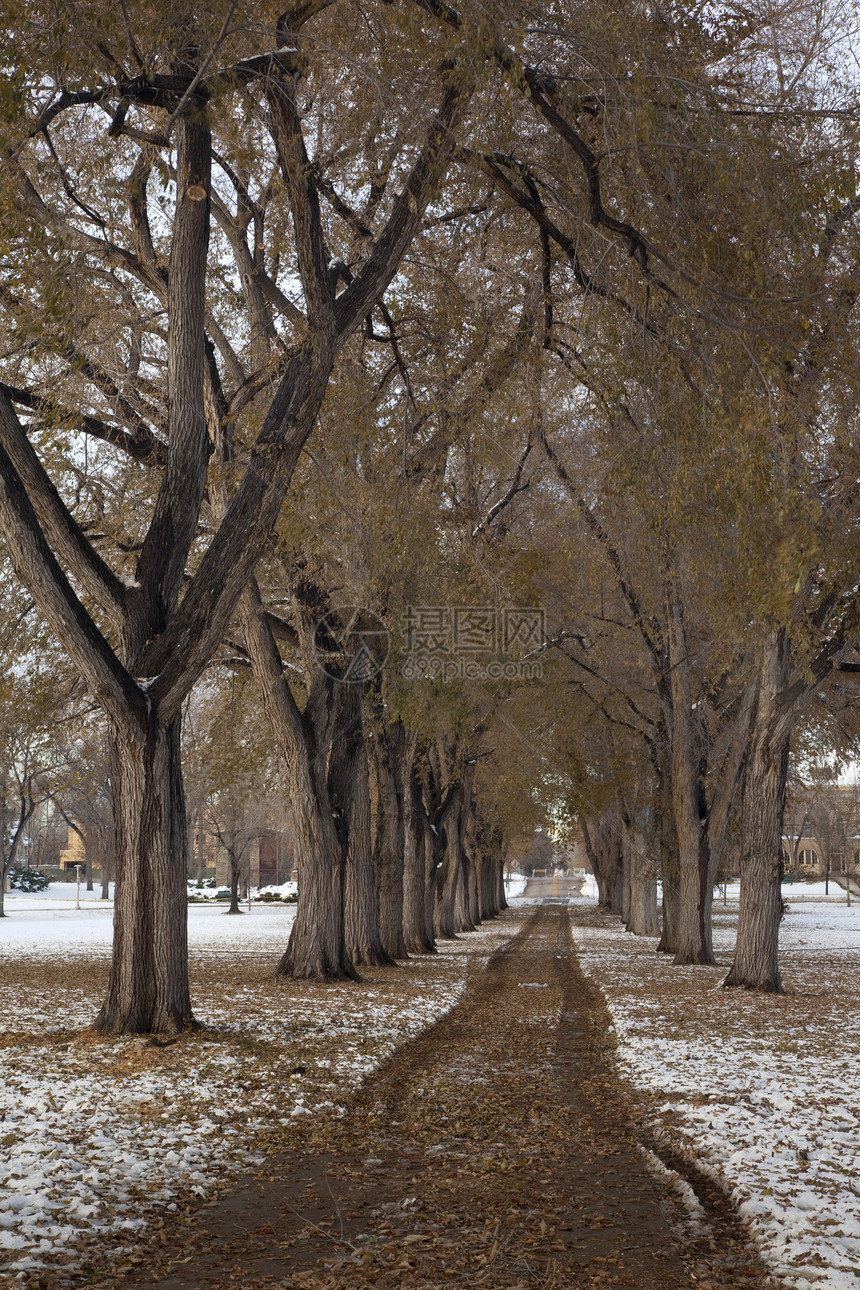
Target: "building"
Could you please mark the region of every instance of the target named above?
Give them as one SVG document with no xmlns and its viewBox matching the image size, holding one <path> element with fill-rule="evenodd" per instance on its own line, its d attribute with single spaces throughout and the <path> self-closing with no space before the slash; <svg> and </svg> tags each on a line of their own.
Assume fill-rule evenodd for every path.
<svg viewBox="0 0 860 1290">
<path fill-rule="evenodd" d="M 783 835 L 783 860 L 786 872 L 810 875 L 845 874 L 860 875 L 860 835 L 841 839 L 838 849 L 830 847 L 820 838 L 808 836 L 790 838 Z"/>
<path fill-rule="evenodd" d="M 81 833 L 69 826 L 66 847 L 59 852 L 59 867 L 64 870 L 74 870 L 77 865 L 86 866 L 87 860 L 86 842 Z M 93 868 L 98 869 L 99 865 L 97 861 L 93 861 Z"/>
</svg>

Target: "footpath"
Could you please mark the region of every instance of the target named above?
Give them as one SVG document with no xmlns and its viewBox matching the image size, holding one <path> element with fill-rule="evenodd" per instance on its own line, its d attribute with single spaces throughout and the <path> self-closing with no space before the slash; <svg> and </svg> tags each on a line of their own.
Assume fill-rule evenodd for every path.
<svg viewBox="0 0 860 1290">
<path fill-rule="evenodd" d="M 707 1236 L 684 1235 L 669 1211 L 662 1187 L 651 1179 L 635 1137 L 630 1094 L 614 1073 L 603 998 L 580 973 L 574 948 L 567 902 L 542 904 L 508 916 L 516 933 L 470 980 L 458 1007 L 418 1039 L 401 1049 L 355 1096 L 345 1116 L 291 1132 L 289 1149 L 267 1161 L 264 1172 L 197 1214 L 180 1263 L 169 1266 L 170 1250 L 150 1251 L 150 1276 L 124 1283 L 168 1290 L 271 1290 L 359 1290 L 430 1290 L 450 1286 L 513 1290 L 577 1290 L 581 1287 L 638 1287 L 642 1290 L 754 1290 L 772 1284 L 728 1206 L 715 1194 L 700 1194 L 711 1224 Z"/>
</svg>

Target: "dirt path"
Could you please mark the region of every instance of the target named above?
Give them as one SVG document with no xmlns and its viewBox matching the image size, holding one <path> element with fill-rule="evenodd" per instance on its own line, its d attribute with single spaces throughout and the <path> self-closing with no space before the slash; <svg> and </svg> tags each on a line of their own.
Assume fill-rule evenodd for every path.
<svg viewBox="0 0 860 1290">
<path fill-rule="evenodd" d="M 181 1262 L 167 1276 L 125 1283 L 171 1290 L 280 1287 L 430 1290 L 449 1285 L 514 1290 L 636 1285 L 645 1290 L 672 1290 L 699 1282 L 700 1290 L 752 1290 L 767 1283 L 766 1275 L 718 1197 L 701 1197 L 710 1207 L 713 1233 L 694 1242 L 671 1231 L 659 1189 L 649 1177 L 630 1125 L 627 1094 L 612 1071 L 602 999 L 577 968 L 567 906 L 539 906 L 520 918 L 521 928 L 471 981 L 458 1007 L 420 1039 L 402 1048 L 354 1100 L 345 1119 L 317 1124 L 291 1137 L 290 1152 L 269 1161 L 265 1173 L 198 1214 Z"/>
</svg>

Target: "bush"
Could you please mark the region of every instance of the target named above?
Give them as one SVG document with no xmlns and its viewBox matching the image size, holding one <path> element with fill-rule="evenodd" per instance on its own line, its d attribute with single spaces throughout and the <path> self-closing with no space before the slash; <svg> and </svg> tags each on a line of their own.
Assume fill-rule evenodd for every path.
<svg viewBox="0 0 860 1290">
<path fill-rule="evenodd" d="M 26 892 L 38 892 L 46 890 L 50 883 L 50 878 L 37 870 L 14 867 L 10 870 L 9 883 L 11 889 Z"/>
</svg>

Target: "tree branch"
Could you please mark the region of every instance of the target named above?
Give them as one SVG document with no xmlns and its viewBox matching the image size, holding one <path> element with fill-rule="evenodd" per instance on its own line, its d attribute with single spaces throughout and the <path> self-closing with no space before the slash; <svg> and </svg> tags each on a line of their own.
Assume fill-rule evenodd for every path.
<svg viewBox="0 0 860 1290">
<path fill-rule="evenodd" d="M 128 590 L 93 548 L 63 501 L 32 446 L 8 398 L 4 387 L 0 386 L 0 440 L 21 487 L 25 489 L 42 529 L 73 575 L 87 591 L 106 611 L 116 626 L 122 622 L 129 598 Z"/>
</svg>

